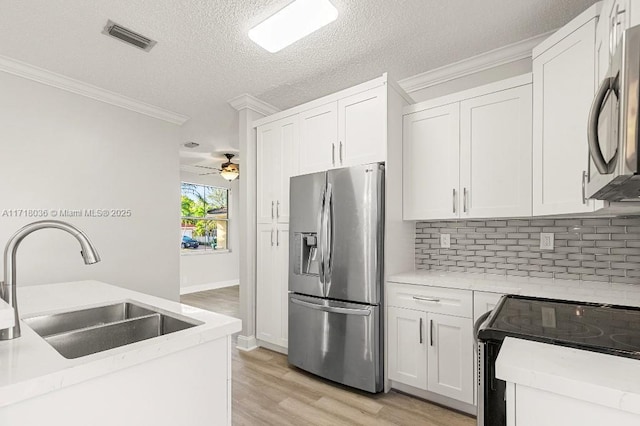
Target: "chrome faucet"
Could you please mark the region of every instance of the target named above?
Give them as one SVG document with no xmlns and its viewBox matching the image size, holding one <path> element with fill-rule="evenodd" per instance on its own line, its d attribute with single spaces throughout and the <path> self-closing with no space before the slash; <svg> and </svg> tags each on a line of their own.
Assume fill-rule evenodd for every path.
<svg viewBox="0 0 640 426">
<path fill-rule="evenodd" d="M 50 228 L 63 230 L 74 236 L 80 244 L 82 249 L 81 254 L 84 260 L 85 264 L 93 264 L 99 262 L 100 258 L 97 252 L 88 238 L 83 232 L 74 226 L 65 222 L 52 220 L 45 220 L 32 223 L 25 226 L 18 230 L 8 241 L 4 253 L 4 281 L 0 283 L 0 297 L 14 309 L 15 325 L 11 328 L 0 330 L 0 340 L 8 340 L 21 337 L 18 310 L 16 295 L 16 255 L 19 245 L 26 236 L 37 230 Z"/>
</svg>

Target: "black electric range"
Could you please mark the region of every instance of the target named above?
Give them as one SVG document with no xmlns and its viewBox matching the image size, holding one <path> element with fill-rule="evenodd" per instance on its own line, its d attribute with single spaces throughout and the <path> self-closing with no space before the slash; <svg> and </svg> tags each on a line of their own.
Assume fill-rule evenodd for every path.
<svg viewBox="0 0 640 426">
<path fill-rule="evenodd" d="M 618 356 L 640 359 L 640 307 L 634 307 L 507 295 L 503 296 L 484 324 L 476 324 L 479 345 L 478 376 L 478 425 L 502 426 L 506 424 L 505 382 L 495 377 L 495 362 L 505 336 L 588 350 Z"/>
</svg>

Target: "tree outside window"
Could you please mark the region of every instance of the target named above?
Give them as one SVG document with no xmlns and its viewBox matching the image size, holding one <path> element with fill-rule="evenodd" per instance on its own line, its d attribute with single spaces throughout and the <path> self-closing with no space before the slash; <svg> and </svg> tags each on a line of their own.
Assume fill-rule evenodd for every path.
<svg viewBox="0 0 640 426">
<path fill-rule="evenodd" d="M 229 189 L 190 183 L 182 182 L 181 187 L 181 246 L 182 252 L 228 250 L 228 226 L 229 218 L 228 213 Z"/>
</svg>

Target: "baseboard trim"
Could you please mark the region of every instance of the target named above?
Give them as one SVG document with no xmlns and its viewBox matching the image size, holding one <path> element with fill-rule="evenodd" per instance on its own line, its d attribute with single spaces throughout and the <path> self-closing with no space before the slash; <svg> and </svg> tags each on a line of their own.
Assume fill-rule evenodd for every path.
<svg viewBox="0 0 640 426">
<path fill-rule="evenodd" d="M 438 404 L 473 416 L 477 416 L 477 408 L 475 405 L 466 403 L 431 392 L 420 389 L 390 380 L 389 381 L 390 387 L 395 390 Z"/>
<path fill-rule="evenodd" d="M 218 282 L 201 284 L 201 285 L 186 286 L 180 288 L 180 295 L 190 294 L 193 293 L 210 290 L 228 287 L 232 286 L 239 285 L 239 280 L 235 279 L 235 280 L 222 281 Z"/>
<path fill-rule="evenodd" d="M 238 350 L 247 352 L 254 350 L 258 348 L 257 341 L 255 336 L 247 336 L 237 335 L 237 344 L 236 346 Z"/>
<path fill-rule="evenodd" d="M 258 339 L 256 339 L 257 344 L 259 347 L 263 347 L 270 350 L 286 355 L 288 354 L 288 348 Z"/>
</svg>

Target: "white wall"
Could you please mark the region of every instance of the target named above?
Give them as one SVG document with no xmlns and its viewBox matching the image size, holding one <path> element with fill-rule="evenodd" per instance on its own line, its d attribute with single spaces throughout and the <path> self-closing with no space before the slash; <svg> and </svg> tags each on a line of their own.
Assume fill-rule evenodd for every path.
<svg viewBox="0 0 640 426">
<path fill-rule="evenodd" d="M 177 301 L 179 293 L 179 170 L 178 157 L 179 127 L 153 118 L 12 75 L 0 71 L 0 218 L 0 246 L 19 228 L 37 219 L 25 217 L 9 217 L 1 215 L 5 209 L 130 209 L 132 213 L 130 218 L 98 218 L 82 217 L 62 218 L 84 230 L 95 244 L 103 261 L 94 265 L 83 265 L 76 239 L 58 230 L 42 230 L 27 237 L 18 249 L 17 285 L 27 285 L 87 279 L 94 279 Z"/>
<path fill-rule="evenodd" d="M 524 74 L 532 71 L 532 58 L 526 58 L 484 70 L 422 89 L 410 92 L 409 93 L 416 103 L 431 99 L 480 86 Z"/>
<path fill-rule="evenodd" d="M 180 259 L 181 292 L 188 292 L 190 287 L 200 287 L 204 285 L 214 287 L 229 284 L 238 284 L 239 280 L 239 221 L 238 217 L 239 195 L 239 180 L 237 179 L 230 183 L 216 174 L 202 176 L 181 171 L 180 177 L 181 181 L 227 188 L 231 189 L 229 201 L 229 252 L 217 253 L 210 252 L 205 254 L 181 254 Z"/>
</svg>

